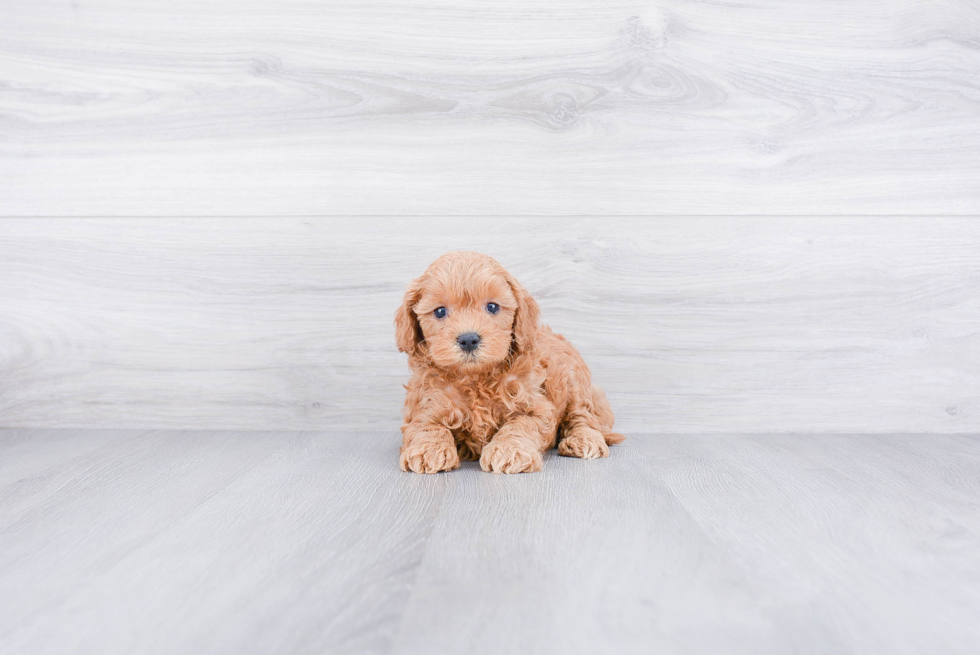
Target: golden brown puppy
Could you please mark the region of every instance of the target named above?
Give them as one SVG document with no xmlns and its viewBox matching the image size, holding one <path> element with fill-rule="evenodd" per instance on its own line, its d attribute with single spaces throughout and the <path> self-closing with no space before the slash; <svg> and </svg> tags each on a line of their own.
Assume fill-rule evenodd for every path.
<svg viewBox="0 0 980 655">
<path fill-rule="evenodd" d="M 612 431 L 614 416 L 603 391 L 592 385 L 590 371 L 574 346 L 545 326 L 538 326 L 539 308 L 534 300 L 500 264 L 490 257 L 474 252 L 451 252 L 439 258 L 409 286 L 395 318 L 396 340 L 399 350 L 408 354 L 412 375 L 407 388 L 400 463 L 403 470 L 426 474 L 456 469 L 462 459 L 479 459 L 482 469 L 498 473 L 534 472 L 542 469 L 542 452 L 558 443 L 559 454 L 587 459 L 609 456 L 608 444 L 620 443 L 625 437 Z"/>
</svg>

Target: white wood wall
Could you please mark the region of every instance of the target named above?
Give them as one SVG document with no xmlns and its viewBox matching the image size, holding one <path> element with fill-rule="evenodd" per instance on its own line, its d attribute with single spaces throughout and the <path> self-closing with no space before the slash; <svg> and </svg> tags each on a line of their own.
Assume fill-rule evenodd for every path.
<svg viewBox="0 0 980 655">
<path fill-rule="evenodd" d="M 692 0 L 194 0 L 4 0 L 0 5 L 1 211 L 8 215 L 112 216 L 464 214 L 975 214 L 980 213 L 980 7 L 975 0 L 846 0 L 706 2 Z"/>
<path fill-rule="evenodd" d="M 539 299 L 545 321 L 574 340 L 607 390 L 626 431 L 976 431 L 980 424 L 980 223 L 968 218 L 702 218 L 504 219 L 455 217 L 407 221 L 403 219 L 20 219 L 2 223 L 0 275 L 6 282 L 0 291 L 0 413 L 6 426 L 62 426 L 308 429 L 371 424 L 397 426 L 407 367 L 394 345 L 392 318 L 407 283 L 440 253 L 453 248 L 478 249 L 498 257 Z"/>
<path fill-rule="evenodd" d="M 746 2 L 533 0 L 304 1 L 206 0 L 6 0 L 0 4 L 0 426 L 59 427 L 303 428 L 397 424 L 406 366 L 393 344 L 390 319 L 406 282 L 445 249 L 470 248 L 493 254 L 540 299 L 546 321 L 575 341 L 610 394 L 624 431 L 980 431 L 980 5 L 970 0 Z"/>
</svg>

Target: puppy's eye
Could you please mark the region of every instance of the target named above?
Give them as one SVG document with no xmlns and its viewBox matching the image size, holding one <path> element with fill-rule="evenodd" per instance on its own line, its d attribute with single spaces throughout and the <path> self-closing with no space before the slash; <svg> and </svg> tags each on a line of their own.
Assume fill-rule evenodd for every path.
<svg viewBox="0 0 980 655">
<path fill-rule="evenodd" d="M 499 312 L 500 308 L 496 303 L 491 302 L 486 305 L 486 310 L 491 314 L 495 314 Z"/>
<path fill-rule="evenodd" d="M 437 307 L 433 312 L 434 317 L 438 319 L 446 318 L 447 314 L 447 311 L 445 307 Z"/>
</svg>

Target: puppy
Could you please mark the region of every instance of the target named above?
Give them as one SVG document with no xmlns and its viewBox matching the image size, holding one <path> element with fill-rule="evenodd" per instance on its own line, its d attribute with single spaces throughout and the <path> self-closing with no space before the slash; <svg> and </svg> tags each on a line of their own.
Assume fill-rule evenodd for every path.
<svg viewBox="0 0 980 655">
<path fill-rule="evenodd" d="M 497 474 L 541 471 L 544 451 L 557 445 L 560 455 L 589 459 L 609 456 L 608 445 L 622 442 L 625 436 L 612 431 L 614 416 L 604 393 L 591 383 L 590 371 L 574 346 L 539 322 L 539 305 L 505 269 L 491 257 L 473 252 L 451 252 L 434 261 L 422 275 L 410 283 L 395 317 L 396 341 L 399 350 L 408 354 L 411 373 L 404 410 L 403 441 L 400 453 L 401 469 L 418 473 L 434 473 L 458 468 L 461 460 L 479 459 L 483 470 Z"/>
</svg>

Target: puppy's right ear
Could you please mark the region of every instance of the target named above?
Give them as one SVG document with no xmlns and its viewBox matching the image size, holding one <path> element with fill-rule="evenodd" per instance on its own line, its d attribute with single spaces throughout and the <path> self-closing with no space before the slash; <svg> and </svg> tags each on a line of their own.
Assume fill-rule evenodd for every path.
<svg viewBox="0 0 980 655">
<path fill-rule="evenodd" d="M 422 286 L 421 278 L 416 278 L 407 288 L 402 304 L 395 313 L 396 344 L 399 351 L 407 353 L 410 357 L 416 354 L 424 340 L 423 334 L 414 309 L 420 298 Z"/>
</svg>

